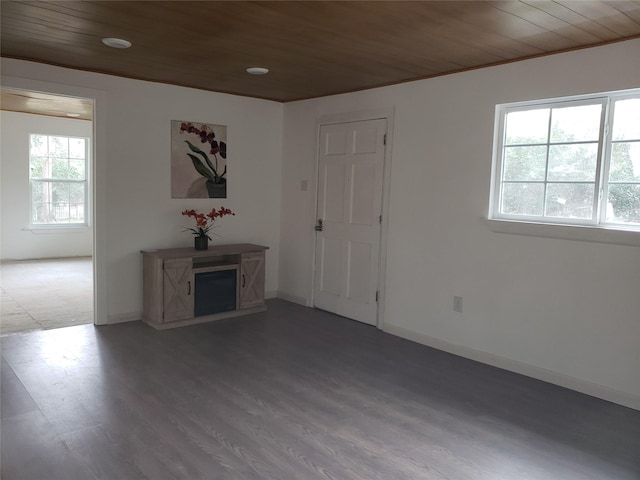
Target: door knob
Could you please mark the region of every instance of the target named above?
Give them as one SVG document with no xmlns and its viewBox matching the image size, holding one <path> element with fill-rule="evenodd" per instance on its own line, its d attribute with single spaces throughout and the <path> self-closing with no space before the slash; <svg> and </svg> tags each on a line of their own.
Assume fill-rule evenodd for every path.
<svg viewBox="0 0 640 480">
<path fill-rule="evenodd" d="M 323 221 L 322 219 L 318 219 L 318 222 L 315 227 L 315 231 L 323 231 Z"/>
</svg>

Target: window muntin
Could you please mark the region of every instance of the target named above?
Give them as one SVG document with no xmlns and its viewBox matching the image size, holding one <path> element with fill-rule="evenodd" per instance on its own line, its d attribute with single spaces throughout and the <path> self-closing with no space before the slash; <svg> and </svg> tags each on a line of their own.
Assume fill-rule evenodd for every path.
<svg viewBox="0 0 640 480">
<path fill-rule="evenodd" d="M 497 110 L 497 136 L 495 158 L 496 165 L 493 189 L 494 196 L 491 218 L 553 224 L 603 225 L 640 230 L 640 92 L 602 95 L 576 100 L 561 100 L 499 106 Z"/>
<path fill-rule="evenodd" d="M 31 226 L 38 227 L 77 226 L 88 225 L 87 206 L 88 191 L 87 190 L 89 138 L 39 134 L 30 134 L 30 145 Z"/>
</svg>

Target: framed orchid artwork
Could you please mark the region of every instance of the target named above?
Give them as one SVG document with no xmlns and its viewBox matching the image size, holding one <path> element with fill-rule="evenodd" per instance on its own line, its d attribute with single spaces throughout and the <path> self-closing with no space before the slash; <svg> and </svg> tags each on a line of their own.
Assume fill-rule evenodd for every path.
<svg viewBox="0 0 640 480">
<path fill-rule="evenodd" d="M 227 127 L 222 125 L 205 124 L 193 122 L 171 120 L 171 190 L 172 198 L 227 198 Z"/>
</svg>

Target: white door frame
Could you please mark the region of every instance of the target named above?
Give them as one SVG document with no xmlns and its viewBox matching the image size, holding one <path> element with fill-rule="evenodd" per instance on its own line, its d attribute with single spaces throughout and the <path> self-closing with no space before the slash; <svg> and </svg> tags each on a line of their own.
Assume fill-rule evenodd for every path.
<svg viewBox="0 0 640 480">
<path fill-rule="evenodd" d="M 315 284 L 316 250 L 317 236 L 314 229 L 316 221 L 318 202 L 318 179 L 319 157 L 318 150 L 321 126 L 370 120 L 386 119 L 386 140 L 384 157 L 382 197 L 382 221 L 380 233 L 379 266 L 377 291 L 379 291 L 376 320 L 376 327 L 382 330 L 384 326 L 387 244 L 389 202 L 393 133 L 394 108 L 393 107 L 322 116 L 316 120 L 315 166 L 312 172 L 313 176 L 311 184 L 314 185 L 314 199 L 311 203 L 310 224 L 312 252 L 311 259 L 311 289 L 306 306 L 313 307 L 315 303 Z"/>
<path fill-rule="evenodd" d="M 90 172 L 91 180 L 93 240 L 93 251 L 94 325 L 108 325 L 107 308 L 107 278 L 106 217 L 106 158 L 106 112 L 107 96 L 105 91 L 16 77 L 1 75 L 2 87 L 82 98 L 93 100 L 94 115 L 93 120 L 93 129 L 92 150 Z"/>
</svg>

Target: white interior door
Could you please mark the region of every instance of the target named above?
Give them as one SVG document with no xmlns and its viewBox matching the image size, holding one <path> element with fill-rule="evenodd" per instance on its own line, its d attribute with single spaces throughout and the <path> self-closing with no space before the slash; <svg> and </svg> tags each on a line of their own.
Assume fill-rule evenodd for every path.
<svg viewBox="0 0 640 480">
<path fill-rule="evenodd" d="M 377 325 L 377 300 L 384 161 L 385 147 L 386 119 L 371 120 L 321 126 L 319 144 L 317 230 L 322 226 L 322 231 L 317 231 L 315 263 L 314 302 L 316 307 L 372 325 Z"/>
</svg>

